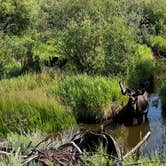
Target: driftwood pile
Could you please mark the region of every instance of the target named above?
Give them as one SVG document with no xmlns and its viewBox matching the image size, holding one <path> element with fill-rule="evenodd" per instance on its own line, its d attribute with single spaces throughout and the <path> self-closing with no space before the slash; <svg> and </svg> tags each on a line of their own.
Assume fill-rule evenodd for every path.
<svg viewBox="0 0 166 166">
<path fill-rule="evenodd" d="M 46 166 L 54 166 L 52 165 L 61 166 L 76 166 L 83 165 L 84 162 L 91 164 L 91 162 L 88 158 L 88 156 L 92 155 L 96 153 L 100 146 L 104 147 L 106 151 L 106 155 L 116 163 L 123 165 L 123 160 L 140 147 L 147 139 L 150 135 L 150 132 L 148 132 L 142 141 L 141 141 L 129 152 L 126 155 L 122 156 L 121 153 L 120 149 L 114 138 L 109 135 L 105 133 L 98 133 L 91 131 L 87 131 L 74 135 L 70 142 L 62 145 L 57 148 L 49 148 L 41 150 L 39 150 L 38 146 L 46 140 L 40 142 L 35 148 L 31 149 L 30 153 L 26 156 L 23 156 L 22 166 L 23 165 L 27 165 L 31 162 L 35 163 L 39 163 Z M 88 153 L 87 159 L 81 157 L 85 154 L 83 153 Z M 8 155 L 10 153 L 3 151 L 0 152 L 0 153 L 4 155 L 4 154 Z M 28 148 L 31 146 L 27 147 Z M 85 161 L 82 160 L 87 160 Z"/>
<path fill-rule="evenodd" d="M 90 131 L 85 131 L 85 132 L 74 135 L 70 142 L 62 145 L 57 148 L 52 148 L 38 151 L 37 147 L 29 154 L 27 156 L 23 162 L 23 164 L 29 163 L 31 161 L 39 162 L 45 165 L 68 166 L 66 165 L 83 165 L 81 164 L 85 161 L 82 161 L 82 157 L 83 153 L 88 152 L 89 155 L 93 155 L 98 150 L 99 146 L 103 146 L 106 150 L 106 154 L 111 157 L 119 159 L 121 159 L 121 155 L 119 147 L 115 140 L 109 135 L 105 133 L 98 133 Z M 87 162 L 91 162 L 88 159 L 87 160 Z"/>
</svg>

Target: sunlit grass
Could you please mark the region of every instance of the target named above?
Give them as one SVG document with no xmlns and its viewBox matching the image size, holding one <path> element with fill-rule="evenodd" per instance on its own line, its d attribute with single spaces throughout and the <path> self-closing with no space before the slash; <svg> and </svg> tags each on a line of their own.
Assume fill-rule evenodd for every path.
<svg viewBox="0 0 166 166">
<path fill-rule="evenodd" d="M 5 134 L 9 132 L 19 132 L 24 131 L 26 132 L 31 131 L 31 132 L 36 130 L 39 129 L 42 131 L 51 132 L 55 132 L 68 128 L 70 125 L 75 124 L 75 119 L 71 112 L 69 107 L 65 107 L 60 104 L 55 97 L 49 97 L 44 93 L 40 90 L 34 90 L 32 91 L 27 90 L 18 92 L 13 92 L 6 94 L 1 94 L 0 97 L 0 130 L 1 134 Z"/>
<path fill-rule="evenodd" d="M 92 77 L 85 74 L 84 75 L 68 76 L 63 76 L 59 73 L 53 70 L 45 71 L 40 74 L 29 74 L 15 78 L 9 79 L 0 80 L 0 129 L 1 135 L 8 133 L 8 132 L 33 131 L 40 129 L 40 130 L 50 132 L 62 130 L 68 128 L 71 124 L 75 124 L 75 118 L 80 119 L 88 119 L 87 123 L 88 122 L 94 121 L 98 120 L 103 117 L 105 118 L 109 117 L 112 113 L 110 109 L 111 104 L 114 103 L 118 107 L 127 101 L 127 98 L 122 95 L 119 86 L 119 78 L 115 79 L 110 78 L 106 77 L 96 76 Z"/>
<path fill-rule="evenodd" d="M 117 102 L 122 104 L 122 102 L 126 102 L 126 98 L 122 95 L 120 90 L 118 80 L 113 79 L 105 77 L 98 76 L 96 77 L 89 76 L 85 74 L 84 75 L 70 76 L 66 76 L 62 81 L 59 86 L 58 91 L 58 96 L 59 94 L 61 100 L 64 104 L 69 105 L 72 107 L 78 119 L 82 119 L 83 121 L 87 119 L 95 120 L 101 117 L 110 113 L 110 106 L 112 102 Z"/>
</svg>

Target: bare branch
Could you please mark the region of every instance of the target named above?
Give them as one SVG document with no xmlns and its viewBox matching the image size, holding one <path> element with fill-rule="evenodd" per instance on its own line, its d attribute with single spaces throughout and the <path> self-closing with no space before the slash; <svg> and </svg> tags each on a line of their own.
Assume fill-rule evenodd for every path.
<svg viewBox="0 0 166 166">
<path fill-rule="evenodd" d="M 123 156 L 123 160 L 130 155 L 130 154 L 135 152 L 144 142 L 148 139 L 151 134 L 150 130 L 139 143 L 133 148 L 132 149 L 132 150 L 128 152 L 128 153 Z"/>
</svg>

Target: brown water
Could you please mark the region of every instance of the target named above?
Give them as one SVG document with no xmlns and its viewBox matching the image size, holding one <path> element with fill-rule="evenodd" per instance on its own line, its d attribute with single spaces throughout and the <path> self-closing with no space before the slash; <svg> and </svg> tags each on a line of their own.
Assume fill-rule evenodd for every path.
<svg viewBox="0 0 166 166">
<path fill-rule="evenodd" d="M 148 131 L 151 131 L 151 135 L 150 137 L 144 144 L 141 148 L 141 152 L 145 155 L 148 155 L 155 152 L 162 153 L 166 143 L 166 119 L 162 114 L 161 100 L 159 96 L 156 94 L 152 94 L 150 98 L 149 107 L 148 118 L 148 122 L 145 122 L 140 125 L 138 125 L 135 120 L 135 122 L 133 126 L 127 126 L 121 125 L 115 126 L 117 127 L 113 129 L 111 124 L 110 127 L 108 122 L 106 129 L 106 132 L 112 135 L 118 143 L 123 153 L 127 152 L 131 149 L 145 136 Z M 100 125 L 82 125 L 81 128 L 91 129 L 96 131 L 100 130 Z M 154 99 L 158 99 L 158 104 L 157 106 L 153 106 L 152 101 L 156 100 Z"/>
<path fill-rule="evenodd" d="M 162 153 L 166 142 L 166 120 L 162 114 L 161 100 L 158 95 L 154 94 L 152 94 L 150 100 L 149 105 L 148 120 L 150 121 L 144 123 L 140 125 L 135 124 L 135 125 L 127 127 L 123 126 L 120 126 L 118 127 L 114 130 L 109 130 L 108 128 L 108 131 L 118 142 L 121 146 L 122 150 L 125 152 L 129 150 L 135 146 L 146 134 L 149 131 L 151 131 L 151 135 L 149 139 L 147 140 L 142 149 L 144 154 L 146 154 L 154 152 Z M 157 106 L 153 106 L 152 101 L 154 101 L 157 97 L 159 99 L 158 104 Z"/>
</svg>

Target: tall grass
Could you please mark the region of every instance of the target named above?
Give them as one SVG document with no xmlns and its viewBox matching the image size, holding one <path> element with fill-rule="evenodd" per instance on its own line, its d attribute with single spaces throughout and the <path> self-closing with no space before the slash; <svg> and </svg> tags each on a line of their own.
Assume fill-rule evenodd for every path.
<svg viewBox="0 0 166 166">
<path fill-rule="evenodd" d="M 60 78 L 58 73 L 57 72 L 53 70 L 48 70 L 50 71 L 44 71 L 40 74 L 31 74 L 31 73 L 20 76 L 14 78 L 8 79 L 4 79 L 0 81 L 0 92 L 7 92 L 7 93 L 11 91 L 17 91 L 28 90 L 32 90 L 37 88 L 41 88 L 44 89 L 45 87 L 52 86 L 54 83 L 54 86 L 57 86 Z"/>
<path fill-rule="evenodd" d="M 58 94 L 63 102 L 64 104 L 69 105 L 73 108 L 75 115 L 76 116 L 78 120 L 91 122 L 89 121 L 94 121 L 100 118 L 104 115 L 106 115 L 110 113 L 110 106 L 113 101 L 115 101 L 119 100 L 119 102 L 125 101 L 124 97 L 121 94 L 120 88 L 119 87 L 118 80 L 111 79 L 104 77 L 96 76 L 98 77 L 92 77 L 85 74 L 84 75 L 70 76 L 66 76 L 62 81 L 59 86 L 58 90 Z"/>
<path fill-rule="evenodd" d="M 117 159 L 113 160 L 115 158 L 112 158 L 108 155 L 106 154 L 104 149 L 101 147 L 99 147 L 98 151 L 92 155 L 91 155 L 84 153 L 83 156 L 83 161 L 85 161 L 84 165 L 86 166 L 90 165 L 94 166 L 98 166 L 117 165 L 134 166 L 138 165 L 143 166 L 166 166 L 165 157 L 165 152 L 163 152 L 163 156 L 161 158 L 161 154 L 157 153 L 157 152 L 149 154 L 149 156 L 142 156 L 144 155 L 136 156 L 135 154 L 131 155 L 125 159 L 124 159 L 122 163 L 121 161 Z"/>
<path fill-rule="evenodd" d="M 127 98 L 122 95 L 119 86 L 118 79 L 113 79 L 105 77 L 97 76 L 94 77 L 86 75 L 87 74 L 72 76 L 59 76 L 55 71 L 50 71 L 48 72 L 44 72 L 38 75 L 33 74 L 29 74 L 15 78 L 9 79 L 0 80 L 0 130 L 1 134 L 5 134 L 8 132 L 20 132 L 23 130 L 26 132 L 30 130 L 31 131 L 38 129 L 49 132 L 62 130 L 69 127 L 71 124 L 75 124 L 75 116 L 78 121 L 95 122 L 110 117 L 115 110 L 110 109 L 113 102 L 116 108 L 126 101 Z"/>
<path fill-rule="evenodd" d="M 1 135 L 5 134 L 9 132 L 19 132 L 19 133 L 23 131 L 28 132 L 33 131 L 39 129 L 42 131 L 51 132 L 62 130 L 67 128 L 71 125 L 76 123 L 74 118 L 69 107 L 61 105 L 56 95 L 52 96 L 50 90 L 52 86 L 56 89 L 58 82 L 59 78 L 56 74 L 48 72 L 43 73 L 39 75 L 30 74 L 18 77 L 19 78 L 8 79 L 0 81 L 0 131 Z"/>
</svg>

